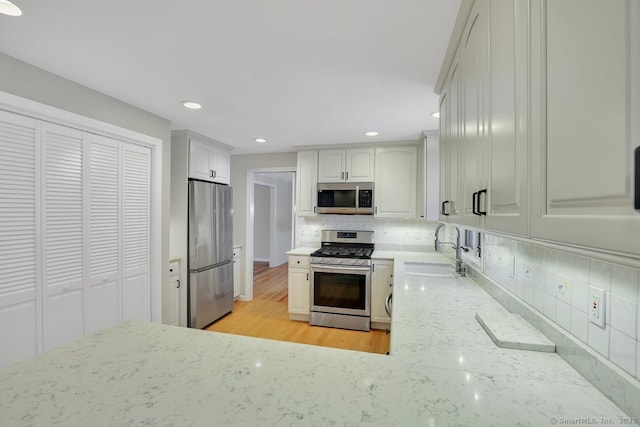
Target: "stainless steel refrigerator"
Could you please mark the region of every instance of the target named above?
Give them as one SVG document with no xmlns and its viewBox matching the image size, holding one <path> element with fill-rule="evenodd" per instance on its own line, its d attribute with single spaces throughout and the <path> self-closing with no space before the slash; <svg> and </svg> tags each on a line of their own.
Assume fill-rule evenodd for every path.
<svg viewBox="0 0 640 427">
<path fill-rule="evenodd" d="M 233 307 L 233 250 L 232 227 L 232 190 L 230 186 L 201 181 L 189 180 L 189 224 L 188 267 L 189 271 L 188 290 L 188 326 L 194 328 L 202 328 L 230 312 Z"/>
</svg>

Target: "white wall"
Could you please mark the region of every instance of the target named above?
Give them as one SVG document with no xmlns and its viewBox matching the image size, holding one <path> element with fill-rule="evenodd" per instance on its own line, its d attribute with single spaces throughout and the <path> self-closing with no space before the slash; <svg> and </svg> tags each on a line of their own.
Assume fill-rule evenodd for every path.
<svg viewBox="0 0 640 427">
<path fill-rule="evenodd" d="M 295 175 L 290 172 L 268 172 L 256 174 L 256 180 L 271 186 L 273 188 L 275 199 L 273 208 L 275 216 L 271 220 L 270 227 L 274 228 L 271 230 L 270 267 L 274 267 L 289 261 L 286 252 L 292 249 L 293 217 L 293 199 Z M 257 209 L 255 203 L 257 202 L 254 195 L 254 209 Z"/>
</svg>

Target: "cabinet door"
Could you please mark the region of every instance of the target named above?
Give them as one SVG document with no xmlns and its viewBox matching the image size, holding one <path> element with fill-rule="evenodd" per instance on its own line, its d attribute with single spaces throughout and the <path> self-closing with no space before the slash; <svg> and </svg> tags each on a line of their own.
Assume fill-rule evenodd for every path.
<svg viewBox="0 0 640 427">
<path fill-rule="evenodd" d="M 441 131 L 440 142 L 441 170 L 440 195 L 440 220 L 455 222 L 459 213 L 457 207 L 460 199 L 459 195 L 460 191 L 459 185 L 460 181 L 460 124 L 460 69 L 459 62 L 455 61 L 452 66 L 452 71 L 448 82 L 447 91 L 442 95 L 440 111 L 441 115 L 440 120 Z M 443 214 L 443 208 L 447 215 Z"/>
<path fill-rule="evenodd" d="M 233 280 L 234 284 L 234 298 L 240 296 L 241 284 L 241 276 L 242 254 L 242 249 L 239 247 L 233 249 L 233 272 L 234 276 Z"/>
<path fill-rule="evenodd" d="M 318 182 L 324 183 L 329 182 L 341 182 L 345 180 L 345 150 L 322 150 L 318 152 Z"/>
<path fill-rule="evenodd" d="M 84 336 L 84 301 L 85 297 L 84 280 L 84 247 L 83 182 L 83 131 L 43 122 L 42 131 L 43 196 L 42 201 L 43 215 L 42 224 L 43 262 L 42 281 L 43 285 L 44 349 L 46 351 Z"/>
<path fill-rule="evenodd" d="M 375 161 L 376 167 L 375 178 L 374 201 L 376 208 L 376 215 L 380 217 L 416 217 L 417 185 L 417 147 L 411 147 L 400 147 L 378 148 L 375 152 Z"/>
<path fill-rule="evenodd" d="M 317 188 L 316 188 L 318 173 L 318 151 L 304 151 L 298 152 L 297 159 L 296 186 L 296 206 L 297 204 L 296 214 L 300 216 L 311 216 L 315 215 L 315 209 L 317 205 Z"/>
<path fill-rule="evenodd" d="M 305 268 L 289 268 L 288 273 L 288 303 L 289 313 L 309 315 L 310 305 L 310 270 Z"/>
<path fill-rule="evenodd" d="M 230 157 L 229 153 L 223 150 L 213 148 L 212 153 L 214 159 L 212 160 L 214 175 L 212 179 L 215 182 L 225 184 L 230 184 Z"/>
<path fill-rule="evenodd" d="M 121 212 L 120 199 L 120 143 L 116 140 L 92 134 L 86 134 L 85 150 L 88 154 L 86 164 L 88 177 L 85 181 L 88 225 L 86 238 L 87 250 L 85 254 L 86 276 L 86 302 L 85 332 L 90 333 L 117 324 L 121 317 L 120 275 L 121 237 L 120 216 Z"/>
<path fill-rule="evenodd" d="M 215 161 L 215 156 L 211 145 L 192 137 L 189 143 L 189 177 L 192 178 L 208 181 L 212 181 L 212 172 L 216 166 L 213 162 Z"/>
<path fill-rule="evenodd" d="M 529 49 L 528 42 L 528 6 L 526 2 L 514 2 L 510 0 L 492 0 L 490 4 L 490 74 L 491 78 L 490 143 L 489 205 L 485 225 L 489 229 L 524 235 L 528 233 L 527 227 L 528 211 L 528 153 L 529 149 L 528 126 L 529 99 L 528 92 Z"/>
<path fill-rule="evenodd" d="M 474 209 L 474 193 L 486 188 L 484 177 L 485 154 L 489 151 L 485 147 L 486 129 L 486 123 L 485 116 L 487 109 L 485 105 L 486 91 L 485 81 L 487 74 L 485 69 L 488 58 L 485 2 L 475 2 L 468 20 L 466 28 L 461 40 L 461 68 L 460 73 L 462 94 L 461 99 L 462 126 L 461 145 L 462 154 L 461 187 L 461 196 L 457 208 L 460 212 L 460 222 L 472 226 L 481 226 L 481 217 L 473 213 Z"/>
<path fill-rule="evenodd" d="M 165 322 L 170 325 L 179 326 L 180 301 L 180 294 L 179 289 L 181 284 L 179 279 L 180 275 L 180 265 L 179 261 L 170 262 L 169 271 L 169 290 L 168 294 L 169 304 L 168 317 Z"/>
<path fill-rule="evenodd" d="M 123 320 L 150 320 L 150 298 L 151 294 L 150 277 L 150 193 L 151 153 L 150 148 L 127 143 L 123 143 L 122 150 L 122 201 L 123 253 L 122 314 Z"/>
<path fill-rule="evenodd" d="M 353 182 L 372 182 L 374 178 L 375 151 L 372 147 L 371 149 L 350 149 L 346 151 L 345 171 L 345 180 Z"/>
<path fill-rule="evenodd" d="M 383 260 L 375 260 L 373 263 L 371 298 L 371 322 L 377 322 L 390 323 L 391 320 L 385 309 L 385 303 L 388 296 L 392 291 L 393 283 L 393 261 Z"/>
<path fill-rule="evenodd" d="M 639 254 L 640 216 L 633 208 L 633 150 L 640 145 L 640 8 L 638 1 L 603 2 L 596 0 L 543 1 L 546 8 L 540 8 L 540 2 L 533 2 L 534 56 L 532 93 L 535 103 L 532 143 L 532 205 L 531 233 L 533 237 L 619 252 Z M 593 23 L 597 23 L 598 30 L 594 32 Z"/>
<path fill-rule="evenodd" d="M 0 111 L 0 198 L 1 202 L 0 241 L 0 323 L 0 342 L 2 346 L 0 353 L 0 368 L 34 356 L 42 350 L 41 341 L 42 337 L 41 327 L 42 321 L 37 287 L 40 279 L 40 258 L 39 254 L 40 240 L 38 221 L 40 206 L 38 184 L 40 177 L 40 169 L 37 162 L 36 145 L 39 129 L 38 122 L 30 118 Z"/>
</svg>

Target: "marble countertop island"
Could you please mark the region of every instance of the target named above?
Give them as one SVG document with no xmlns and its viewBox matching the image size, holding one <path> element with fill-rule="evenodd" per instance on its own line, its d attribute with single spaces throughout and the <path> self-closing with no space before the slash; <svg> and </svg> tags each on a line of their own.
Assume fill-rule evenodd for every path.
<svg viewBox="0 0 640 427">
<path fill-rule="evenodd" d="M 0 371 L 0 426 L 40 426 L 63 425 L 84 426 L 149 425 L 153 426 L 302 425 L 495 426 L 585 424 L 590 420 L 617 425 L 630 418 L 556 354 L 497 348 L 474 318 L 476 311 L 502 311 L 506 310 L 469 278 L 405 275 L 402 261 L 418 259 L 413 254 L 389 253 L 396 261 L 390 356 L 252 338 L 142 322 L 126 322 Z"/>
</svg>

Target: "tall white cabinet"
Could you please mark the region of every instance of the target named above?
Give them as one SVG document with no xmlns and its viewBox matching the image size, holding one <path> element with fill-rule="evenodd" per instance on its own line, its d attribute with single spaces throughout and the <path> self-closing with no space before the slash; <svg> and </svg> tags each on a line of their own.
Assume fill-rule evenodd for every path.
<svg viewBox="0 0 640 427">
<path fill-rule="evenodd" d="M 0 267 L 4 273 L 0 277 L 0 341 L 4 350 L 0 353 L 0 366 L 5 366 L 128 319 L 152 320 L 152 257 L 151 243 L 152 199 L 152 147 L 119 139 L 113 135 L 105 136 L 76 128 L 0 110 L 0 218 Z"/>
</svg>

